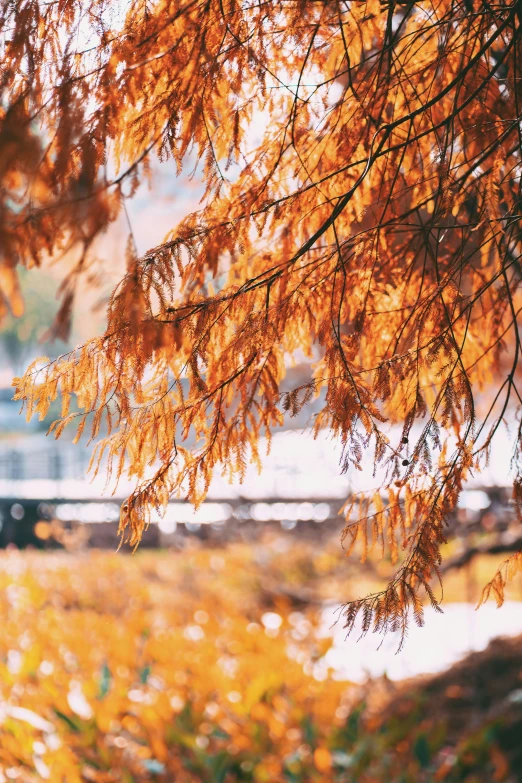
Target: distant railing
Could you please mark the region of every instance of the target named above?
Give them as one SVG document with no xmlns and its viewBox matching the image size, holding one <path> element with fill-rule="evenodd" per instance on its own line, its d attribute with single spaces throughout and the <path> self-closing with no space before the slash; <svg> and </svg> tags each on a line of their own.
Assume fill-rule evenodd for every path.
<svg viewBox="0 0 522 783">
<path fill-rule="evenodd" d="M 105 490 L 104 470 L 92 484 L 86 475 L 91 451 L 68 443 L 51 444 L 47 446 L 15 448 L 0 447 L 0 547 L 13 543 L 20 546 L 38 542 L 33 530 L 39 521 L 54 520 L 65 525 L 72 523 L 92 530 L 91 541 L 104 540 L 111 547 L 115 542 L 120 503 L 132 486 L 120 486 L 114 498 Z M 222 488 L 210 493 L 208 499 L 196 513 L 189 504 L 180 500 L 171 502 L 164 516 L 155 515 L 148 535 L 149 545 L 158 546 L 175 534 L 234 535 L 240 530 L 247 532 L 270 526 L 289 532 L 296 528 L 303 533 L 329 529 L 334 532 L 342 527 L 339 511 L 348 494 L 320 494 L 305 479 L 292 487 L 293 493 L 282 494 L 286 485 L 282 483 L 279 490 L 256 494 L 248 493 L 245 487 L 237 486 L 231 494 L 222 494 Z M 451 516 L 450 525 L 457 535 L 466 537 L 476 532 L 516 538 L 522 535 L 514 514 L 509 487 L 484 487 L 463 490 L 457 510 Z"/>
<path fill-rule="evenodd" d="M 35 449 L 31 448 L 17 449 L 4 448 L 0 450 L 0 480 L 23 481 L 41 479 L 47 479 L 57 481 L 65 479 L 80 479 L 85 478 L 90 456 L 89 451 L 67 444 L 60 444 L 60 446 Z"/>
</svg>

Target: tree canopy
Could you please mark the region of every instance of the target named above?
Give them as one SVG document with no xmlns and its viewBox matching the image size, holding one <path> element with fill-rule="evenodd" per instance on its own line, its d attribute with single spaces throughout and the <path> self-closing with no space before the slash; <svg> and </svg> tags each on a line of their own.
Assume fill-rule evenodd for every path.
<svg viewBox="0 0 522 783">
<path fill-rule="evenodd" d="M 432 579 L 438 575 L 446 521 L 467 478 L 487 463 L 491 442 L 506 416 L 515 421 L 519 392 L 520 233 L 522 4 L 448 0 L 345 2 L 341 0 L 132 0 L 119 4 L 112 0 L 2 0 L 0 163 L 4 183 L 0 211 L 2 293 L 15 311 L 20 310 L 15 265 L 35 266 L 73 246 L 80 248 L 78 263 L 64 272 L 63 299 L 54 332 L 64 337 L 75 297 L 103 267 L 91 255 L 93 241 L 118 217 L 155 160 L 173 159 L 179 171 L 196 161 L 207 188 L 199 209 L 174 226 L 162 243 L 138 258 L 130 233 L 126 273 L 109 300 L 106 333 L 54 361 L 38 361 L 16 383 L 16 397 L 26 403 L 28 415 L 44 416 L 52 400 L 61 395 L 62 415 L 53 430 L 57 436 L 73 422 L 97 439 L 101 423 L 110 431 L 95 445 L 95 464 L 105 455 L 116 477 L 126 469 L 137 487 L 122 508 L 120 532 L 136 545 L 153 507 L 161 508 L 178 492 L 201 504 L 216 468 L 241 479 L 249 461 L 260 462 L 259 441 L 316 397 L 323 403 L 312 424 L 343 443 L 342 471 L 356 471 L 368 449 L 384 479 L 374 492 L 347 498 L 345 543 L 365 555 L 376 547 L 398 564 L 395 576 L 384 592 L 351 601 L 344 608 L 348 629 L 362 611 L 364 630 L 406 629 L 410 609 L 421 623 L 423 592 L 439 607 Z M 289 392 L 280 390 L 288 361 L 297 356 L 310 362 L 310 380 Z M 522 504 L 521 427 L 512 431 L 515 513 Z M 522 562 L 515 554 L 485 589 L 502 601 L 504 581 Z"/>
</svg>

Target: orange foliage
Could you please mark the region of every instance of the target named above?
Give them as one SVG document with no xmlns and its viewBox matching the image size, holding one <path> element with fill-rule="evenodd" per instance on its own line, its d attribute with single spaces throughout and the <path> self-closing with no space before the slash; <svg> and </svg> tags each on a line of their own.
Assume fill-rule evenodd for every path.
<svg viewBox="0 0 522 783">
<path fill-rule="evenodd" d="M 57 330 L 62 336 L 93 238 L 113 220 L 148 172 L 151 157 L 172 158 L 180 170 L 190 152 L 198 159 L 207 190 L 200 210 L 186 217 L 159 246 L 137 259 L 130 240 L 127 274 L 111 296 L 106 334 L 54 362 L 40 362 L 14 383 L 29 415 L 43 415 L 59 393 L 65 404 L 54 434 L 79 421 L 79 438 L 87 420 L 95 439 L 103 422 L 109 432 L 96 446 L 95 464 L 105 454 L 117 478 L 125 468 L 137 486 L 122 509 L 120 532 L 137 545 L 152 507 L 163 508 L 173 493 L 201 504 L 216 468 L 241 479 L 249 460 L 259 461 L 258 441 L 315 397 L 324 400 L 314 430 L 328 429 L 345 446 L 341 469 L 356 470 L 369 448 L 386 475 L 387 494 L 349 499 L 346 536 L 368 548 L 378 541 L 398 565 L 388 589 L 345 606 L 347 627 L 361 610 L 364 629 L 406 628 L 409 609 L 422 623 L 421 589 L 439 606 L 431 584 L 438 568 L 446 518 L 468 476 L 487 462 L 490 444 L 507 411 L 518 401 L 520 343 L 517 322 L 520 305 L 520 73 L 522 21 L 519 2 L 492 5 L 474 0 L 427 0 L 421 3 L 296 0 L 264 3 L 229 0 L 135 0 L 122 6 L 105 0 L 63 0 L 55 3 L 2 2 L 4 51 L 2 71 L 6 108 L 0 129 L 10 148 L 0 161 L 7 184 L 0 227 L 10 269 L 19 258 L 30 264 L 75 242 L 83 248 L 80 264 L 67 279 Z M 287 361 L 298 354 L 311 362 L 309 382 L 291 392 L 281 393 Z M 486 388 L 494 403 L 482 411 L 481 391 Z M 391 423 L 403 428 L 397 437 L 389 432 Z M 68 413 L 72 395 L 80 411 Z"/>
<path fill-rule="evenodd" d="M 152 780 L 192 783 L 241 780 L 259 783 L 281 780 L 334 781 L 343 768 L 335 769 L 326 743 L 341 742 L 337 735 L 346 721 L 347 707 L 339 719 L 334 713 L 354 695 L 348 683 L 336 681 L 323 661 L 325 639 L 317 638 L 322 615 L 317 611 L 295 612 L 282 596 L 267 614 L 266 597 L 258 588 L 269 561 L 279 556 L 266 547 L 263 562 L 257 564 L 255 551 L 243 546 L 228 551 L 139 554 L 133 558 L 91 551 L 87 556 L 12 552 L 0 556 L 0 617 L 3 629 L 0 644 L 0 779 L 31 783 L 47 779 L 54 783 L 129 783 Z"/>
</svg>

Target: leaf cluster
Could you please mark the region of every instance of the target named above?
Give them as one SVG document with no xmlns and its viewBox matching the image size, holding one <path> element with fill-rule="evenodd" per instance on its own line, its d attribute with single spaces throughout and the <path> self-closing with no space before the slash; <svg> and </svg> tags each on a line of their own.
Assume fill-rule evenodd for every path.
<svg viewBox="0 0 522 783">
<path fill-rule="evenodd" d="M 367 545 L 369 533 L 397 563 L 398 573 L 385 592 L 347 605 L 347 628 L 361 610 L 364 629 L 406 628 L 409 609 L 420 623 L 422 589 L 437 607 L 430 581 L 437 572 L 446 518 L 468 476 L 487 462 L 490 445 L 504 418 L 519 404 L 520 218 L 521 16 L 518 2 L 492 5 L 477 0 L 400 3 L 295 0 L 269 3 L 228 0 L 135 0 L 117 16 L 116 5 L 99 0 L 16 3 L 2 2 L 6 109 L 0 133 L 18 133 L 3 164 L 21 208 L 12 208 L 3 223 L 11 232 L 9 257 L 31 263 L 73 241 L 83 248 L 79 266 L 68 276 L 58 330 L 64 331 L 91 240 L 115 218 L 148 171 L 153 155 L 173 159 L 179 170 L 190 153 L 199 161 L 207 188 L 200 210 L 184 218 L 158 247 L 137 258 L 130 241 L 127 273 L 111 297 L 106 334 L 56 361 L 31 367 L 16 383 L 16 398 L 26 402 L 28 415 L 41 414 L 58 394 L 65 402 L 55 434 L 79 419 L 79 437 L 89 417 L 95 439 L 103 419 L 109 434 L 96 445 L 95 465 L 105 454 L 116 478 L 126 469 L 137 487 L 122 508 L 120 532 L 136 546 L 153 507 L 163 508 L 174 492 L 201 504 L 216 469 L 241 480 L 249 461 L 259 462 L 258 441 L 314 397 L 325 401 L 312 426 L 330 431 L 344 446 L 342 470 L 359 469 L 369 448 L 391 494 L 385 509 L 374 493 L 347 506 L 362 513 L 347 525 L 347 538 Z M 306 388 L 281 394 L 286 367 L 292 356 L 307 356 L 312 368 Z M 70 395 L 75 395 L 81 414 L 67 414 Z M 392 442 L 390 425 L 403 428 L 397 443 Z"/>
</svg>

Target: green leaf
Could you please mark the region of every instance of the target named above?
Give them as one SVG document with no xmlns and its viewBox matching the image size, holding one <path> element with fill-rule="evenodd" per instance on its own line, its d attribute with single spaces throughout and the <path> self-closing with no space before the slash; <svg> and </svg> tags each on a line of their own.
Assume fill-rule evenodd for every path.
<svg viewBox="0 0 522 783">
<path fill-rule="evenodd" d="M 231 735 L 225 731 L 220 727 L 216 727 L 212 732 L 212 736 L 218 739 L 227 740 L 231 739 Z"/>
<path fill-rule="evenodd" d="M 112 675 L 110 670 L 106 663 L 104 664 L 101 670 L 100 678 L 99 693 L 98 698 L 103 699 L 109 692 L 112 680 Z"/>
<path fill-rule="evenodd" d="M 166 771 L 166 767 L 163 763 L 155 759 L 147 759 L 142 762 L 147 771 L 153 774 L 162 774 Z"/>
<path fill-rule="evenodd" d="M 79 725 L 70 717 L 59 710 L 54 708 L 55 715 L 67 724 L 71 730 L 77 733 L 81 730 Z"/>
<path fill-rule="evenodd" d="M 414 754 L 419 763 L 422 768 L 426 767 L 429 763 L 431 758 L 431 754 L 428 742 L 426 737 L 423 733 L 417 736 L 414 744 L 413 749 Z"/>
<path fill-rule="evenodd" d="M 316 728 L 313 724 L 309 716 L 305 716 L 301 722 L 301 726 L 303 731 L 303 737 L 306 743 L 312 746 L 315 744 L 315 740 L 317 732 Z"/>
</svg>

